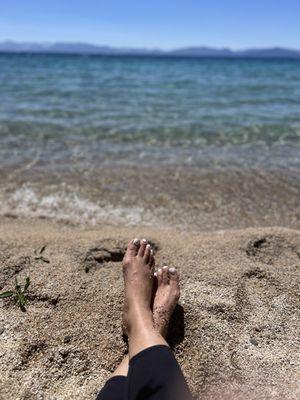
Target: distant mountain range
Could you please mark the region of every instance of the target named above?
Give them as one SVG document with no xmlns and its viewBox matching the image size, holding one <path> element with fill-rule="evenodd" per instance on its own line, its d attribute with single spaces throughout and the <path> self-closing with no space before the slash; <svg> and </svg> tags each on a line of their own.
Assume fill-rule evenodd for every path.
<svg viewBox="0 0 300 400">
<path fill-rule="evenodd" d="M 224 58 L 274 58 L 285 59 L 287 58 L 300 59 L 300 50 L 295 50 L 277 47 L 261 49 L 251 49 L 235 51 L 227 48 L 212 48 L 203 46 L 199 47 L 188 47 L 171 50 L 149 49 L 121 48 L 117 48 L 106 46 L 95 45 L 86 43 L 66 43 L 62 42 L 54 43 L 38 43 L 5 41 L 0 43 L 0 52 L 19 53 L 36 53 L 59 54 L 111 55 L 146 56 L 185 57 L 201 57 Z"/>
</svg>

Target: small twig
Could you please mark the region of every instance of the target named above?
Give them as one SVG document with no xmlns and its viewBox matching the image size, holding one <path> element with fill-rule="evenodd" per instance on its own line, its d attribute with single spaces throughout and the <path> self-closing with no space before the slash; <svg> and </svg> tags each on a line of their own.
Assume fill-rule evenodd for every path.
<svg viewBox="0 0 300 400">
<path fill-rule="evenodd" d="M 43 256 L 42 254 L 45 250 L 46 249 L 46 245 L 43 245 L 43 246 L 34 250 L 34 254 L 37 256 L 33 259 L 38 260 L 40 260 L 46 263 L 50 263 L 50 260 Z"/>
</svg>

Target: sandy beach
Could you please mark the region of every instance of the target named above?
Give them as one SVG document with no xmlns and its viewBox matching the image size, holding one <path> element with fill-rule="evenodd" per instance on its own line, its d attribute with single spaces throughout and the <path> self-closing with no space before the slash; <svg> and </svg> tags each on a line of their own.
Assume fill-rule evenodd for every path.
<svg viewBox="0 0 300 400">
<path fill-rule="evenodd" d="M 127 242 L 133 237 L 147 237 L 155 248 L 157 264 L 177 267 L 181 275 L 182 293 L 170 334 L 170 341 L 194 395 L 202 399 L 299 399 L 298 377 L 299 317 L 297 310 L 299 301 L 300 231 L 275 227 L 217 231 L 204 233 L 138 226 L 134 228 L 101 225 L 90 228 L 44 220 L 21 220 L 13 218 L 2 218 L 0 228 L 0 291 L 11 289 L 16 276 L 21 283 L 28 275 L 31 281 L 27 311 L 23 312 L 8 299 L 0 301 L 0 399 L 93 399 L 126 351 L 126 344 L 122 337 L 121 318 L 123 287 L 121 262 Z"/>
</svg>

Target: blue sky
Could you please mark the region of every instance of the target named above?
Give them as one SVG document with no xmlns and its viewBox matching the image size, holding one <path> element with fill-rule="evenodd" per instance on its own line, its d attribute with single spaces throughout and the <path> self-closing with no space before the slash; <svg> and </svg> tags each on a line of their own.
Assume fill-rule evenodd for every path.
<svg viewBox="0 0 300 400">
<path fill-rule="evenodd" d="M 283 46 L 300 49 L 300 0 L 121 0 L 38 0 L 0 0 L 0 41 L 8 39 L 20 41 L 78 41 L 119 46 L 172 48 L 176 47 L 205 45 L 217 47 L 230 47 L 234 49 L 253 47 Z"/>
</svg>

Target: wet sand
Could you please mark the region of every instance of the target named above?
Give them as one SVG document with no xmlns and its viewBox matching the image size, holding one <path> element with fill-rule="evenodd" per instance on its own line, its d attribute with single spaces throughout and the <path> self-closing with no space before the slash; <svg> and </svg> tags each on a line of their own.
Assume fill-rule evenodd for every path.
<svg viewBox="0 0 300 400">
<path fill-rule="evenodd" d="M 222 229 L 277 226 L 300 229 L 300 192 L 299 167 L 294 170 L 235 167 L 226 165 L 217 167 L 207 166 L 145 166 L 142 161 L 140 166 L 114 166 L 109 167 L 95 166 L 93 170 L 61 170 L 59 174 L 41 169 L 17 171 L 13 174 L 0 170 L 0 214 L 14 217 L 49 218 L 62 221 L 96 226 L 106 224 L 118 226 L 137 226 L 144 225 L 161 228 L 167 227 L 182 230 L 212 231 Z"/>
<path fill-rule="evenodd" d="M 93 399 L 126 351 L 126 345 L 122 338 L 120 327 L 123 289 L 121 262 L 126 244 L 131 237 L 148 237 L 154 246 L 158 265 L 166 264 L 177 268 L 181 274 L 182 294 L 170 337 L 177 358 L 194 394 L 200 399 L 299 399 L 298 332 L 299 317 L 297 313 L 299 302 L 300 231 L 281 228 L 258 228 L 216 231 L 208 233 L 149 227 L 111 227 L 103 224 L 90 228 L 42 220 L 24 221 L 12 218 L 2 218 L 0 228 L 0 290 L 9 290 L 16 275 L 20 282 L 28 275 L 31 279 L 27 312 L 22 312 L 9 300 L 0 300 L 0 399 Z"/>
</svg>

